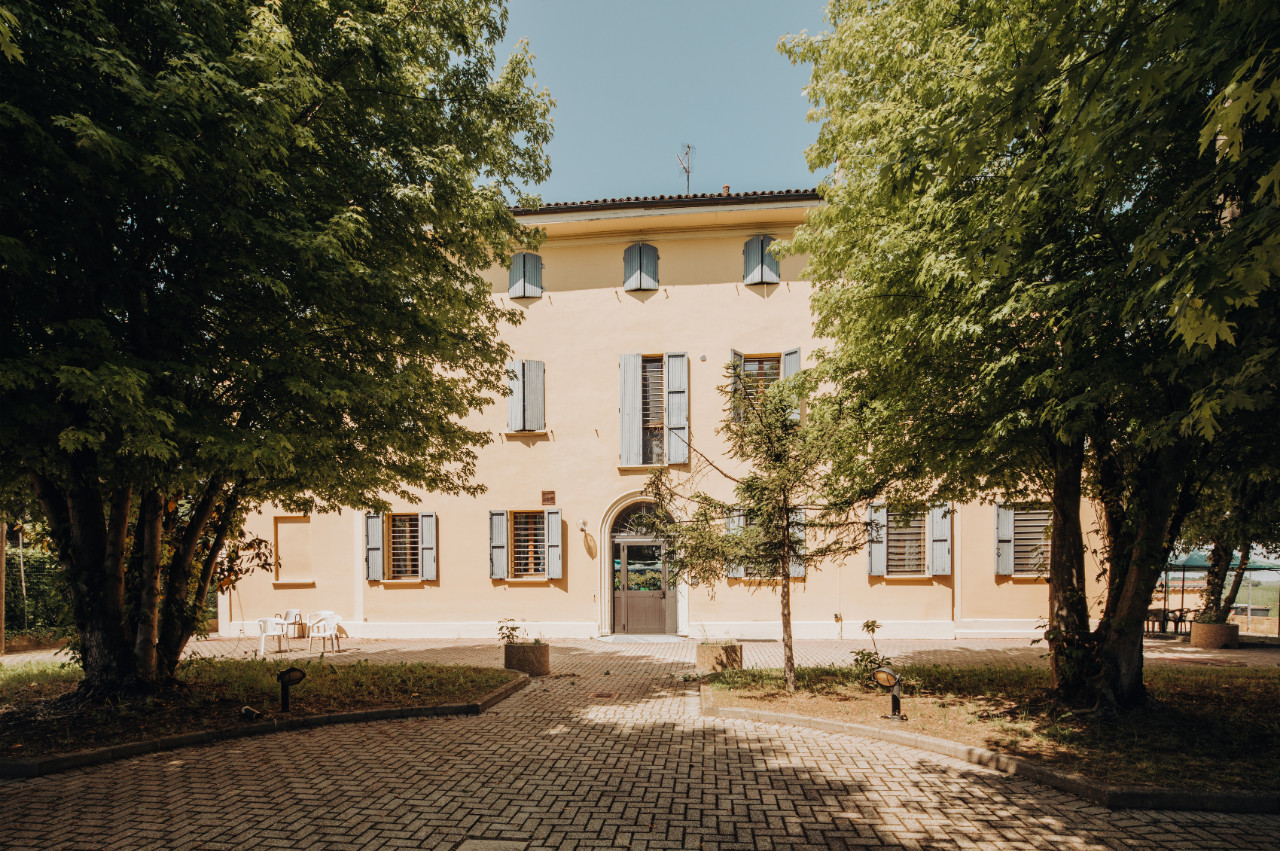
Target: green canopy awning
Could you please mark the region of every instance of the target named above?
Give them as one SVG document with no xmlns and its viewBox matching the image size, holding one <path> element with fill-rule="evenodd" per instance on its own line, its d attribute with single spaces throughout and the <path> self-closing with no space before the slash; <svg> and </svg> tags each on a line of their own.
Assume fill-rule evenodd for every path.
<svg viewBox="0 0 1280 851">
<path fill-rule="evenodd" d="M 1205 550 L 1194 550 L 1187 553 L 1170 558 L 1169 567 L 1187 570 L 1205 570 L 1209 565 L 1209 552 Z M 1246 570 L 1273 570 L 1280 569 L 1280 559 L 1252 552 Z M 1240 558 L 1239 552 L 1233 554 L 1232 567 L 1238 566 Z"/>
</svg>

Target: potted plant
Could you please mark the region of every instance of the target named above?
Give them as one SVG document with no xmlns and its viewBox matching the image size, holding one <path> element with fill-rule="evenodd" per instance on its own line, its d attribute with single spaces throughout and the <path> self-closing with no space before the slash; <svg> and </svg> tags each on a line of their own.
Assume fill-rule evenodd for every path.
<svg viewBox="0 0 1280 851">
<path fill-rule="evenodd" d="M 697 670 L 701 672 L 711 672 L 727 670 L 741 670 L 743 666 L 742 644 L 729 640 L 716 642 L 704 641 L 697 646 L 696 656 Z"/>
<path fill-rule="evenodd" d="M 504 667 L 526 673 L 532 676 L 542 676 L 550 674 L 549 646 L 536 638 L 531 641 L 522 640 L 522 628 L 517 625 L 513 619 L 507 618 L 498 622 L 498 637 L 504 646 Z"/>
<path fill-rule="evenodd" d="M 1239 644 L 1239 624 L 1228 622 L 1229 610 L 1212 612 L 1205 610 L 1191 623 L 1190 640 L 1191 646 L 1204 649 L 1236 648 Z"/>
</svg>

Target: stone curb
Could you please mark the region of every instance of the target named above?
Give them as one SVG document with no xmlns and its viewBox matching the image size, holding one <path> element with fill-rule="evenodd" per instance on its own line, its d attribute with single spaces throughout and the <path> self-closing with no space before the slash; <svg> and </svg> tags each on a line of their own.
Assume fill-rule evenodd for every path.
<svg viewBox="0 0 1280 851">
<path fill-rule="evenodd" d="M 1280 793 L 1245 790 L 1229 792 L 1200 792 L 1176 789 L 1112 785 L 993 751 L 907 731 L 885 729 L 868 725 L 736 707 L 717 706 L 710 687 L 700 686 L 701 714 L 705 716 L 805 727 L 827 732 L 858 736 L 911 747 L 947 756 L 1037 782 L 1112 809 L 1140 809 L 1265 814 L 1280 814 Z"/>
<path fill-rule="evenodd" d="M 145 754 L 240 738 L 340 724 L 422 717 L 459 716 L 478 715 L 528 685 L 530 680 L 527 674 L 519 673 L 515 679 L 471 703 L 433 706 L 408 706 L 301 717 L 277 718 L 230 728 L 199 731 L 66 754 L 26 759 L 0 759 L 0 778 L 31 778 L 104 763 Z"/>
</svg>

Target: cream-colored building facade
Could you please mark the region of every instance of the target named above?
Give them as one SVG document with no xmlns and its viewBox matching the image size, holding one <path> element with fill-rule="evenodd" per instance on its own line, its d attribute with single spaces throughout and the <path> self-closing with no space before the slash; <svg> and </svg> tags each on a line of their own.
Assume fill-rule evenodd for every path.
<svg viewBox="0 0 1280 851">
<path fill-rule="evenodd" d="M 658 544 L 630 533 L 626 515 L 636 510 L 652 466 L 668 465 L 677 477 L 690 474 L 685 442 L 724 464 L 718 426 L 725 414 L 718 388 L 733 358 L 763 382 L 813 363 L 811 284 L 801 279 L 806 257 L 775 259 L 765 250 L 772 239 L 787 239 L 819 198 L 808 190 L 563 203 L 520 214 L 525 223 L 546 229 L 546 244 L 490 272 L 495 299 L 524 313 L 524 321 L 503 333 L 516 358 L 511 365 L 513 393 L 473 417 L 494 439 L 480 451 L 475 476 L 488 490 L 477 498 L 423 494 L 420 504 L 394 503 L 390 515 L 370 517 L 360 510 L 298 518 L 265 510 L 251 519 L 248 530 L 273 542 L 278 563 L 274 573 L 252 573 L 219 599 L 222 634 L 257 633 L 257 619 L 291 610 L 336 612 L 353 637 L 495 637 L 498 620 L 512 617 L 534 638 L 666 633 L 697 638 L 772 638 L 781 635 L 777 582 L 734 576 L 712 588 L 689 588 L 664 577 Z M 798 638 L 857 638 L 864 620 L 877 619 L 881 636 L 931 638 L 1034 636 L 1048 615 L 1043 511 L 975 503 L 949 506 L 905 526 L 881 513 L 887 538 L 839 564 L 808 564 L 792 581 L 793 630 Z M 710 475 L 699 485 L 730 497 L 731 485 Z"/>
</svg>

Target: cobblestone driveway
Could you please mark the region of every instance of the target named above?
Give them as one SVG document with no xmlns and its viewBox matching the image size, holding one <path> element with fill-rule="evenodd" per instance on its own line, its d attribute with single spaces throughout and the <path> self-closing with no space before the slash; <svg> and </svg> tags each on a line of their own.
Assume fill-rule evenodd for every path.
<svg viewBox="0 0 1280 851">
<path fill-rule="evenodd" d="M 625 644 L 557 640 L 553 653 L 554 678 L 545 678 L 481 717 L 412 720 L 331 727 L 181 750 L 26 781 L 0 781 L 0 846 L 88 848 L 195 847 L 381 848 L 705 848 L 896 847 L 919 848 L 1201 848 L 1274 849 L 1280 846 L 1280 817 L 1107 811 L 1063 793 L 939 756 L 858 738 L 769 725 L 699 718 L 696 692 L 675 676 L 692 669 L 693 643 Z M 363 641 L 336 658 L 417 659 L 497 665 L 501 650 L 491 643 Z M 851 643 L 811 642 L 800 649 L 809 663 L 847 652 Z M 969 647 L 978 658 L 989 651 L 1004 659 L 1024 652 L 1012 644 Z M 748 645 L 748 659 L 767 664 L 775 645 Z M 931 656 L 930 648 L 903 645 L 894 654 Z M 229 653 L 233 646 L 224 640 L 203 647 Z M 937 653 L 959 649 L 951 641 Z"/>
</svg>

